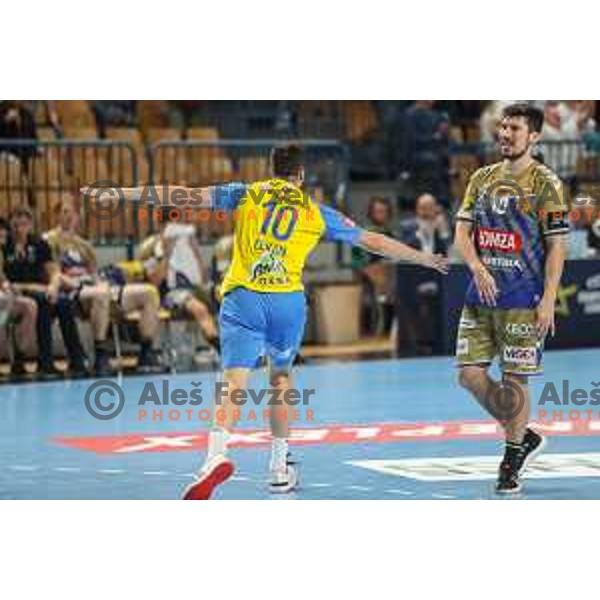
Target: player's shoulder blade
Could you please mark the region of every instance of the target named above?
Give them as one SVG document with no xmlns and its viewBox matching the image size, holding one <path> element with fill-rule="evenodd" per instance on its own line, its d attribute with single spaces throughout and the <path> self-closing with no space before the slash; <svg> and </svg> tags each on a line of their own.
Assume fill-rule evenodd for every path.
<svg viewBox="0 0 600 600">
<path fill-rule="evenodd" d="M 536 162 L 535 166 L 533 170 L 534 178 L 539 181 L 544 182 L 550 182 L 556 184 L 560 184 L 560 178 L 554 171 L 544 164 Z"/>
</svg>

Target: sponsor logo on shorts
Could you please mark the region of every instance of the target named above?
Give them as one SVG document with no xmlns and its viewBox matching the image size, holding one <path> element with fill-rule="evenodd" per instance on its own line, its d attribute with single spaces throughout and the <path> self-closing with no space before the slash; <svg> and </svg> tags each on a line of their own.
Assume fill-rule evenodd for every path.
<svg viewBox="0 0 600 600">
<path fill-rule="evenodd" d="M 460 328 L 472 330 L 477 328 L 478 324 L 476 320 L 463 317 L 461 317 L 459 324 Z"/>
<path fill-rule="evenodd" d="M 362 460 L 349 462 L 349 464 L 389 475 L 427 482 L 447 481 L 482 480 L 492 480 L 497 477 L 498 467 L 498 456 L 474 456 L 472 457 L 439 457 L 412 459 L 386 460 Z M 600 477 L 600 453 L 574 453 L 572 454 L 552 454 L 542 455 L 529 465 L 527 471 L 527 477 L 538 479 L 555 478 Z"/>
<path fill-rule="evenodd" d="M 481 249 L 486 249 L 508 253 L 517 253 L 521 251 L 522 243 L 522 239 L 519 233 L 515 232 L 484 228 L 477 228 L 477 234 L 478 244 Z"/>
<path fill-rule="evenodd" d="M 461 355 L 468 354 L 469 350 L 469 340 L 466 338 L 459 338 L 457 341 L 456 354 Z"/>
<path fill-rule="evenodd" d="M 537 347 L 522 347 L 506 346 L 503 351 L 503 355 L 504 361 L 516 364 L 532 366 L 538 366 L 538 351 Z"/>
<path fill-rule="evenodd" d="M 529 323 L 507 323 L 505 327 L 505 332 L 510 335 L 516 337 L 530 337 L 534 335 L 536 331 L 536 327 L 535 324 Z"/>
</svg>

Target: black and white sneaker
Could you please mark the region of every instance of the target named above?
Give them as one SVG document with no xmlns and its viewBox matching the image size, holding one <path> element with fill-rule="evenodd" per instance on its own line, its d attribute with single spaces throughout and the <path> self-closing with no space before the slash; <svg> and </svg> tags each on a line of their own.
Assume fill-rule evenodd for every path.
<svg viewBox="0 0 600 600">
<path fill-rule="evenodd" d="M 523 462 L 523 454 L 524 450 L 522 445 L 507 443 L 504 457 L 500 465 L 498 479 L 495 490 L 499 494 L 515 494 L 521 491 L 522 487 L 522 482 L 520 476 L 520 472 Z"/>
<path fill-rule="evenodd" d="M 522 446 L 523 450 L 522 457 L 522 463 L 519 469 L 519 475 L 523 474 L 530 462 L 534 460 L 546 446 L 546 438 L 534 430 L 528 427 L 524 436 Z"/>
<path fill-rule="evenodd" d="M 271 493 L 287 493 L 293 491 L 296 487 L 298 483 L 298 472 L 294 465 L 287 463 L 285 471 L 276 470 L 271 472 L 271 480 L 269 486 Z"/>
</svg>

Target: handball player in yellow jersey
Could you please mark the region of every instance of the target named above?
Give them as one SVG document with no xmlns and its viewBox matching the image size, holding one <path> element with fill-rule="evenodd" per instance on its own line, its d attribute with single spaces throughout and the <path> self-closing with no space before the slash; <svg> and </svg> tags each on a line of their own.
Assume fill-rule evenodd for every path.
<svg viewBox="0 0 600 600">
<path fill-rule="evenodd" d="M 233 260 L 221 287 L 222 303 L 219 318 L 224 387 L 227 393 L 221 406 L 227 416 L 209 432 L 207 458 L 196 479 L 185 491 L 183 499 L 204 500 L 210 497 L 215 487 L 228 479 L 234 473 L 234 465 L 227 455 L 227 446 L 237 409 L 231 401 L 231 394 L 246 388 L 249 374 L 264 358 L 268 358 L 270 385 L 283 395 L 291 386 L 290 370 L 302 341 L 306 315 L 306 307 L 302 277 L 306 259 L 321 239 L 361 246 L 369 251 L 394 260 L 405 260 L 432 268 L 443 273 L 447 272 L 447 258 L 421 252 L 387 236 L 362 229 L 342 214 L 328 206 L 314 202 L 303 190 L 304 176 L 303 150 L 298 145 L 285 145 L 273 148 L 271 155 L 272 180 L 248 184 L 235 183 L 207 188 L 195 189 L 176 186 L 157 188 L 157 193 L 171 197 L 174 192 L 194 198 L 202 197 L 202 207 L 235 211 Z M 296 467 L 288 463 L 289 423 L 284 419 L 273 418 L 270 423 L 273 436 L 270 466 L 272 492 L 288 492 L 297 485 Z M 140 199 L 141 188 L 123 189 L 126 200 Z"/>
</svg>

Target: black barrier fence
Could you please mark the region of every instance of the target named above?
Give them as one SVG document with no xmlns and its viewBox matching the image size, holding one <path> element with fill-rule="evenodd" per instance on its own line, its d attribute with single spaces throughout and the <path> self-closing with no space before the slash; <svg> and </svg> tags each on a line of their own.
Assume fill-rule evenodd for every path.
<svg viewBox="0 0 600 600">
<path fill-rule="evenodd" d="M 34 209 L 37 229 L 45 230 L 55 225 L 57 218 L 56 211 L 60 198 L 67 193 L 76 193 L 80 186 L 100 181 L 111 182 L 115 185 L 127 187 L 149 182 L 201 186 L 233 181 L 251 181 L 268 177 L 270 148 L 281 141 L 272 139 L 246 141 L 226 140 L 163 140 L 147 148 L 137 146 L 125 140 L 0 140 L 0 215 L 7 215 L 18 206 L 26 204 Z M 349 155 L 347 147 L 334 140 L 287 140 L 305 148 L 307 160 L 306 181 L 308 189 L 317 199 L 343 206 L 348 188 Z M 99 218 L 97 211 L 83 211 L 82 234 L 97 244 L 133 244 L 155 229 L 156 223 L 140 205 L 130 204 L 110 218 Z M 211 219 L 197 222 L 201 241 L 208 242 L 222 234 L 223 222 Z M 138 173 L 146 172 L 145 164 L 149 162 L 149 175 L 138 177 Z"/>
</svg>

